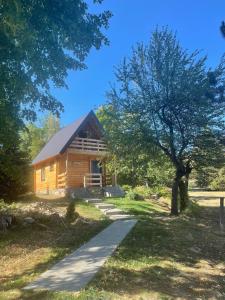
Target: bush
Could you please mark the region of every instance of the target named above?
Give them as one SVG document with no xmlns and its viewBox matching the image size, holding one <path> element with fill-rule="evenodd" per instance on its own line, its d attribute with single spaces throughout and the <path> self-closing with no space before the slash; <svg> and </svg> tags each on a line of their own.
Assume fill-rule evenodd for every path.
<svg viewBox="0 0 225 300">
<path fill-rule="evenodd" d="M 138 186 L 134 188 L 134 192 L 138 194 L 142 197 L 146 199 L 152 198 L 150 197 L 153 195 L 157 195 L 158 197 L 167 196 L 170 194 L 170 190 L 169 192 L 168 188 L 161 186 L 148 187 L 146 186 Z"/>
<path fill-rule="evenodd" d="M 122 185 L 122 189 L 126 192 L 131 191 L 129 190 L 133 190 L 132 189 L 131 185 L 125 184 L 126 185 Z"/>
<path fill-rule="evenodd" d="M 225 168 L 221 168 L 218 173 L 216 177 L 211 181 L 210 186 L 209 184 L 210 189 L 215 190 L 225 191 Z"/>
<path fill-rule="evenodd" d="M 13 209 L 17 208 L 16 207 L 16 205 L 14 204 L 10 204 L 4 203 L 6 202 L 2 199 L 0 199 L 0 213 L 12 213 Z"/>
<path fill-rule="evenodd" d="M 136 187 L 132 189 L 131 187 L 128 189 L 124 189 L 127 191 L 126 193 L 126 197 L 130 200 L 138 200 L 149 199 L 153 196 L 151 195 L 156 195 L 159 197 L 163 196 L 166 197 L 170 194 L 170 192 L 167 188 L 159 186 L 160 187 L 150 187 L 152 188 L 145 186 L 136 186 Z M 124 186 L 122 187 L 124 188 Z"/>
<path fill-rule="evenodd" d="M 160 197 L 169 197 L 171 193 L 170 189 L 166 187 L 160 186 L 156 186 L 158 187 L 153 187 L 152 190 L 153 194 L 156 194 Z"/>
<path fill-rule="evenodd" d="M 196 172 L 196 185 L 201 188 L 208 188 L 213 180 L 217 175 L 218 174 L 218 170 L 216 168 L 210 167 L 207 167 L 203 168 L 199 168 Z"/>
<path fill-rule="evenodd" d="M 75 201 L 70 201 L 67 207 L 67 209 L 65 217 L 68 222 L 73 222 L 79 215 L 75 210 Z"/>
<path fill-rule="evenodd" d="M 134 188 L 133 191 L 137 194 L 141 196 L 143 198 L 150 198 L 153 193 L 151 189 L 149 187 L 145 186 L 138 186 Z"/>
<path fill-rule="evenodd" d="M 134 190 L 131 190 L 126 193 L 126 198 L 128 198 L 130 200 L 140 200 L 141 199 L 140 195 L 134 192 Z"/>
</svg>

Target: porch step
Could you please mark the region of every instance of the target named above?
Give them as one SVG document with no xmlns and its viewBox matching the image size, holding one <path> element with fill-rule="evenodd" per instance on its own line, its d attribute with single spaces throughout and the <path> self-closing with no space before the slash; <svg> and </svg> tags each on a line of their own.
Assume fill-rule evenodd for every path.
<svg viewBox="0 0 225 300">
<path fill-rule="evenodd" d="M 92 198 L 88 199 L 84 199 L 85 202 L 92 204 L 97 208 L 105 215 L 110 219 L 114 221 L 117 220 L 119 220 L 130 219 L 134 217 L 133 215 L 129 215 L 125 212 L 117 208 L 116 208 L 114 204 L 106 203 L 104 203 L 102 199 L 96 198 Z"/>
<path fill-rule="evenodd" d="M 98 203 L 94 205 L 96 206 L 96 207 L 100 209 L 112 209 L 116 207 L 112 204 L 102 203 Z"/>
<path fill-rule="evenodd" d="M 103 209 L 102 211 L 108 216 L 117 215 L 121 215 L 125 214 L 125 212 L 119 209 L 115 208 L 110 208 L 112 209 Z"/>
<path fill-rule="evenodd" d="M 84 199 L 85 202 L 94 204 L 98 204 L 103 202 L 102 199 L 96 198 L 92 198 L 88 199 Z"/>
</svg>

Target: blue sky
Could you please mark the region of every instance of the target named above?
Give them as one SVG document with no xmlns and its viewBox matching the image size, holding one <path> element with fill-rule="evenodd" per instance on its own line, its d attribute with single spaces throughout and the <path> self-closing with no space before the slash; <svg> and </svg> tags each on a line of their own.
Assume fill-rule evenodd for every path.
<svg viewBox="0 0 225 300">
<path fill-rule="evenodd" d="M 106 34 L 110 42 L 110 46 L 105 46 L 98 51 L 92 49 L 86 61 L 88 69 L 80 72 L 69 72 L 67 82 L 69 89 L 53 89 L 53 94 L 63 103 L 65 111 L 61 117 L 61 121 L 62 125 L 66 125 L 75 119 L 102 104 L 106 101 L 105 93 L 109 88 L 109 83 L 114 81 L 114 66 L 118 65 L 124 56 L 129 56 L 132 46 L 141 41 L 147 43 L 151 33 L 157 25 L 162 26 L 168 25 L 170 29 L 175 30 L 182 46 L 192 51 L 196 49 L 202 50 L 202 54 L 208 55 L 208 65 L 213 67 L 217 65 L 222 55 L 225 51 L 225 41 L 218 30 L 222 20 L 225 20 L 225 0 L 141 0 L 137 1 L 131 0 L 105 0 L 102 5 L 95 6 L 90 6 L 91 12 L 100 12 L 103 10 L 110 10 L 113 14 Z"/>
</svg>

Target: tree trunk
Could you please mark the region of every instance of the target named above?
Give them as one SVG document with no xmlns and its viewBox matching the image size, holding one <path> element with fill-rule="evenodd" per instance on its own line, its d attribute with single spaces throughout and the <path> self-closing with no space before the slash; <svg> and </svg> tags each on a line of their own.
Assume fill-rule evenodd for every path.
<svg viewBox="0 0 225 300">
<path fill-rule="evenodd" d="M 172 187 L 172 191 L 171 208 L 171 215 L 178 215 L 178 193 L 179 181 L 179 177 L 176 176 L 174 179 Z"/>
<path fill-rule="evenodd" d="M 189 202 L 188 196 L 187 183 L 183 181 L 185 180 L 180 179 L 179 183 L 179 187 L 180 203 L 180 212 L 184 211 L 188 206 Z"/>
<path fill-rule="evenodd" d="M 189 177 L 190 173 L 187 173 L 185 176 L 185 184 L 187 192 L 188 192 L 189 184 Z"/>
</svg>

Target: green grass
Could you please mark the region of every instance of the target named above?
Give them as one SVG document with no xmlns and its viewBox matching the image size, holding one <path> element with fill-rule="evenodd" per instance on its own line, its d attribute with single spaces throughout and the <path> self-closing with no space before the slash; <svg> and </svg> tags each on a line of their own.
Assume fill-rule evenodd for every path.
<svg viewBox="0 0 225 300">
<path fill-rule="evenodd" d="M 77 209 L 82 216 L 91 220 L 90 224 L 81 224 L 71 225 L 69 231 L 58 227 L 54 229 L 53 233 L 43 232 L 36 228 L 33 236 L 28 228 L 20 233 L 16 230 L 10 233 L 8 237 L 0 241 L 0 254 L 5 257 L 5 266 L 11 267 L 11 272 L 6 272 L 2 275 L 3 268 L 0 261 L 0 276 L 6 277 L 2 282 L 0 290 L 0 299 L 66 299 L 92 300 L 127 299 L 143 300 L 166 299 L 225 299 L 224 272 L 225 268 L 224 257 L 224 235 L 218 232 L 218 207 L 212 207 L 193 205 L 186 214 L 176 217 L 169 217 L 168 201 L 161 200 L 149 201 L 132 201 L 125 198 L 119 199 L 107 199 L 106 201 L 134 215 L 138 220 L 137 224 L 89 285 L 78 294 L 62 292 L 24 292 L 21 288 L 61 257 L 87 240 L 97 232 L 106 226 L 107 222 L 95 208 L 82 202 L 78 204 Z M 20 263 L 15 262 L 19 259 Z"/>
<path fill-rule="evenodd" d="M 105 199 L 105 202 L 114 204 L 114 205 L 130 214 L 134 215 L 139 218 L 144 217 L 149 217 L 153 215 L 155 216 L 158 214 L 163 215 L 161 214 L 166 214 L 166 208 L 168 208 L 166 204 L 167 203 L 160 204 L 157 200 L 155 201 L 134 200 L 130 200 L 126 198 L 109 198 Z"/>
<path fill-rule="evenodd" d="M 190 209 L 188 213 L 178 217 L 170 217 L 167 205 L 163 200 L 150 202 L 140 201 L 131 201 L 127 199 L 108 199 L 107 202 L 115 204 L 118 207 L 134 214 L 138 220 L 137 224 L 120 246 L 89 285 L 80 295 L 77 299 L 101 299 L 101 295 L 104 295 L 102 299 L 202 299 L 216 298 L 217 299 L 225 299 L 224 274 L 225 265 L 224 262 L 224 236 L 217 235 L 218 229 L 216 221 L 218 211 L 195 206 Z M 193 246 L 195 250 L 201 249 L 199 252 L 193 252 Z M 95 296 L 88 298 L 90 292 Z M 194 209 L 194 215 L 191 214 L 192 208 Z"/>
</svg>

